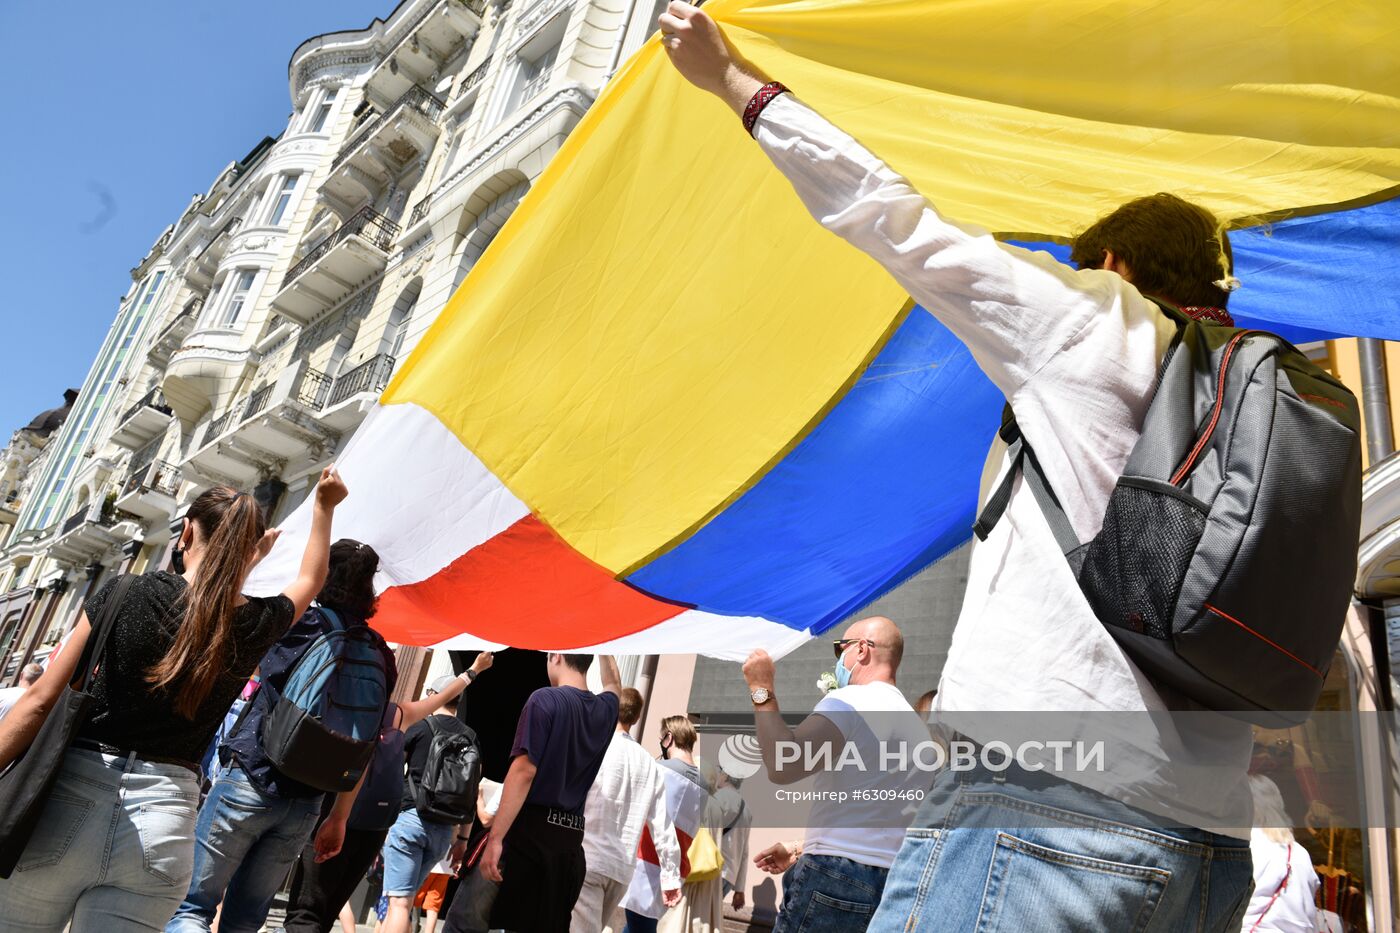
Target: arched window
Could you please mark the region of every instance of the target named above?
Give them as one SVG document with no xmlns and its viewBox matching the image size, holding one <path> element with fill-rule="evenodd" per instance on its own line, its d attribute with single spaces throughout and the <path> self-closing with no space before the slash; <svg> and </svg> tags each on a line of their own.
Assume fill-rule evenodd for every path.
<svg viewBox="0 0 1400 933">
<path fill-rule="evenodd" d="M 410 323 L 421 289 L 421 279 L 415 278 L 402 292 L 392 308 L 381 345 L 380 352 L 398 360 L 408 333 Z"/>
</svg>

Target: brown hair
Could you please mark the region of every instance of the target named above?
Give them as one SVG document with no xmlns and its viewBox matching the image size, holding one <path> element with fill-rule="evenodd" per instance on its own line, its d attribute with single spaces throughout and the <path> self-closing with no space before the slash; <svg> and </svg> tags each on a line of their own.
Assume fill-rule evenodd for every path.
<svg viewBox="0 0 1400 933">
<path fill-rule="evenodd" d="M 637 722 L 641 715 L 643 704 L 643 698 L 640 692 L 634 688 L 628 687 L 622 690 L 619 697 L 619 706 L 618 719 L 621 724 L 629 728 Z"/>
<path fill-rule="evenodd" d="M 203 493 L 191 504 L 186 516 L 200 530 L 207 546 L 195 572 L 194 580 L 184 593 L 183 619 L 165 656 L 147 671 L 147 680 L 157 689 L 173 688 L 175 711 L 192 720 L 226 668 L 234 638 L 233 615 L 250 560 L 265 530 L 264 516 L 252 496 L 227 486 L 216 486 Z"/>
<path fill-rule="evenodd" d="M 1075 239 L 1070 258 L 1081 268 L 1101 268 L 1108 250 L 1126 265 L 1133 283 L 1142 293 L 1186 306 L 1226 307 L 1229 293 L 1214 283 L 1233 272 L 1233 256 L 1223 224 L 1208 210 L 1170 193 L 1160 193 L 1127 202 L 1089 227 Z"/>
<path fill-rule="evenodd" d="M 692 751 L 698 739 L 698 735 L 693 724 L 686 715 L 675 715 L 662 719 L 661 730 L 663 736 L 667 733 L 671 734 L 675 747 L 688 752 Z"/>
</svg>

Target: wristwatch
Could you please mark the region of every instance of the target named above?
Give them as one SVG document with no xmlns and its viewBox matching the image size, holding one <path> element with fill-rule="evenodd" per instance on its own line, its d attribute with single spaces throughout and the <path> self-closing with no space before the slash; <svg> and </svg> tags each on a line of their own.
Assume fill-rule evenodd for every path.
<svg viewBox="0 0 1400 933">
<path fill-rule="evenodd" d="M 468 684 L 473 682 L 477 675 L 475 670 L 470 668 L 464 672 L 463 676 Z"/>
<path fill-rule="evenodd" d="M 751 700 L 756 707 L 765 704 L 773 697 L 773 693 L 766 687 L 760 686 L 752 690 L 750 694 Z"/>
</svg>

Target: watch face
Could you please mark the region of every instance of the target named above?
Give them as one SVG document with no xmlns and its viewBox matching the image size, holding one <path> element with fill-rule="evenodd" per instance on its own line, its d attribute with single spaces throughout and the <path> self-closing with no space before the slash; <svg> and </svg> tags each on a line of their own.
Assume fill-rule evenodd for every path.
<svg viewBox="0 0 1400 933">
<path fill-rule="evenodd" d="M 770 697 L 770 693 L 767 688 L 759 687 L 752 691 L 751 696 L 752 702 L 756 704 L 761 704 L 767 701 Z"/>
</svg>

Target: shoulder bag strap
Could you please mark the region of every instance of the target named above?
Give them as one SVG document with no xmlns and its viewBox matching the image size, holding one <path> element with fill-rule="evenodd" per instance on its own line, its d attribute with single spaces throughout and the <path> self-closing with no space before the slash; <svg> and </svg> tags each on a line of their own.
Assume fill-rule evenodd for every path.
<svg viewBox="0 0 1400 933">
<path fill-rule="evenodd" d="M 78 670 L 82 675 L 80 692 L 88 692 L 97 668 L 101 663 L 107 641 L 113 629 L 122 604 L 135 578 L 132 574 L 123 574 L 118 580 L 112 592 L 104 604 L 97 619 L 89 620 L 91 629 L 79 661 Z"/>
<path fill-rule="evenodd" d="M 741 798 L 740 803 L 740 807 L 736 815 L 730 823 L 723 828 L 723 833 L 728 833 L 732 827 L 736 825 L 743 816 L 745 811 L 745 803 Z"/>
</svg>

